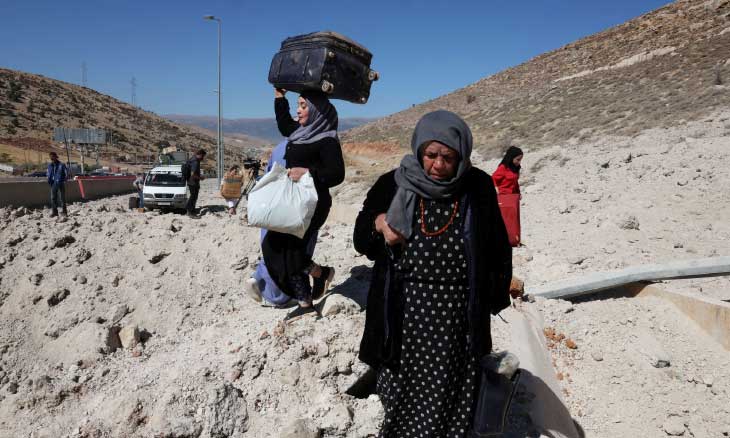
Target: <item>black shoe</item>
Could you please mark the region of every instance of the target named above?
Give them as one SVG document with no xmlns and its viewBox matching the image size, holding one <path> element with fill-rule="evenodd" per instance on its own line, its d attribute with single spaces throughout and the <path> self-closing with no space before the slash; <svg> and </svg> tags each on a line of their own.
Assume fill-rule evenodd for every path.
<svg viewBox="0 0 730 438">
<path fill-rule="evenodd" d="M 318 312 L 315 307 L 311 305 L 307 307 L 303 307 L 300 305 L 292 311 L 287 314 L 284 319 L 285 322 L 290 322 L 306 315 L 313 313 L 318 314 Z"/>
<path fill-rule="evenodd" d="M 58 212 L 55 210 L 51 213 L 50 217 L 56 217 L 58 216 Z"/>
<path fill-rule="evenodd" d="M 197 215 L 192 212 L 187 212 L 186 216 L 192 219 L 200 219 L 200 216 Z"/>
<path fill-rule="evenodd" d="M 313 279 L 312 298 L 314 300 L 320 299 L 324 294 L 333 278 L 336 270 L 332 267 L 322 266 L 321 269 L 321 273 L 320 277 Z"/>
</svg>

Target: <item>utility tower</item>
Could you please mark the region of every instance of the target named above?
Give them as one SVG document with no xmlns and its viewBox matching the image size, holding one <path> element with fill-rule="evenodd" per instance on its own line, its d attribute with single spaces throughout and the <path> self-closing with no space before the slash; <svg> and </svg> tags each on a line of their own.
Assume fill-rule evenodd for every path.
<svg viewBox="0 0 730 438">
<path fill-rule="evenodd" d="M 132 77 L 131 82 L 130 80 L 131 88 L 131 104 L 132 106 L 136 106 L 136 91 L 137 83 L 135 77 Z"/>
</svg>

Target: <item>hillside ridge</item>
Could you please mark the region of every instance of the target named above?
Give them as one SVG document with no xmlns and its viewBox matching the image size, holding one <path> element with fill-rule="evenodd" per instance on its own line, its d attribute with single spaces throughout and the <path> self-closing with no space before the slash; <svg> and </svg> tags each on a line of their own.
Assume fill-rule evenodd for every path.
<svg viewBox="0 0 730 438">
<path fill-rule="evenodd" d="M 545 53 L 448 94 L 352 130 L 344 137 L 347 142 L 390 142 L 406 146 L 415 123 L 424 113 L 437 109 L 447 109 L 460 114 L 471 126 L 477 147 L 488 154 L 496 155 L 509 144 L 517 143 L 530 147 L 539 147 L 571 141 L 585 140 L 605 134 L 632 135 L 649 128 L 670 126 L 679 121 L 696 120 L 730 103 L 730 1 L 679 0 L 627 22 Z"/>
</svg>

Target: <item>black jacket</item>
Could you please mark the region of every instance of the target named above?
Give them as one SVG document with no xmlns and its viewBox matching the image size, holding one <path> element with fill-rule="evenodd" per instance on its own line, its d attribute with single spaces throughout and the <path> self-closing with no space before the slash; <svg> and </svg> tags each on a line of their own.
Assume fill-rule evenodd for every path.
<svg viewBox="0 0 730 438">
<path fill-rule="evenodd" d="M 491 176 L 473 167 L 466 176 L 460 206 L 464 215 L 463 231 L 467 245 L 467 253 L 470 291 L 467 309 L 474 356 L 478 359 L 492 350 L 490 328 L 490 314 L 496 314 L 510 304 L 509 289 L 512 273 L 512 251 L 498 204 Z M 403 311 L 402 283 L 394 269 L 398 254 L 386 246 L 382 235 L 375 230 L 374 221 L 378 214 L 386 212 L 397 190 L 394 176 L 395 170 L 381 176 L 370 190 L 356 221 L 353 242 L 356 250 L 375 262 L 373 270 L 367 305 L 366 321 L 360 348 L 359 359 L 375 368 L 385 365 L 394 370 L 399 366 L 400 358 Z"/>
<path fill-rule="evenodd" d="M 294 144 L 290 143 L 286 145 L 285 157 L 287 168 L 300 167 L 308 168 L 314 180 L 319 198 L 316 211 L 312 223 L 318 227 L 323 224 L 332 203 L 329 188 L 336 186 L 343 182 L 345 174 L 345 167 L 340 143 L 337 138 L 327 137 L 310 144 Z M 284 137 L 288 137 L 300 126 L 291 116 L 287 98 L 275 98 L 275 111 L 278 129 Z"/>
</svg>

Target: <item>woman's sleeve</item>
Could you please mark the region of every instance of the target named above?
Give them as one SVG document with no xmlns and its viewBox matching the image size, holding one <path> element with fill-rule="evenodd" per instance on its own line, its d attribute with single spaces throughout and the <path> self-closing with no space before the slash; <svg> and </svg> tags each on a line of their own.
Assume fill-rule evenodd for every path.
<svg viewBox="0 0 730 438">
<path fill-rule="evenodd" d="M 291 117 L 289 104 L 287 99 L 283 97 L 275 98 L 274 105 L 277 124 L 280 133 L 285 137 L 289 137 L 300 125 Z"/>
<path fill-rule="evenodd" d="M 356 220 L 353 238 L 353 243 L 356 251 L 366 256 L 371 260 L 375 260 L 385 250 L 385 244 L 383 236 L 375 230 L 375 220 L 378 215 L 386 212 L 392 199 L 393 195 L 388 188 L 391 185 L 387 182 L 393 179 L 392 173 L 388 173 L 380 177 L 368 192 L 362 208 L 358 215 Z"/>
<path fill-rule="evenodd" d="M 505 171 L 504 167 L 500 164 L 493 174 L 492 176 L 493 184 L 495 187 L 499 188 L 501 185 L 506 175 L 505 176 Z"/>
<path fill-rule="evenodd" d="M 317 166 L 310 168 L 310 172 L 315 179 L 323 186 L 329 188 L 336 186 L 344 181 L 345 173 L 345 166 L 341 147 L 339 141 L 334 138 L 326 138 L 320 142 L 319 149 L 319 162 Z"/>
</svg>

